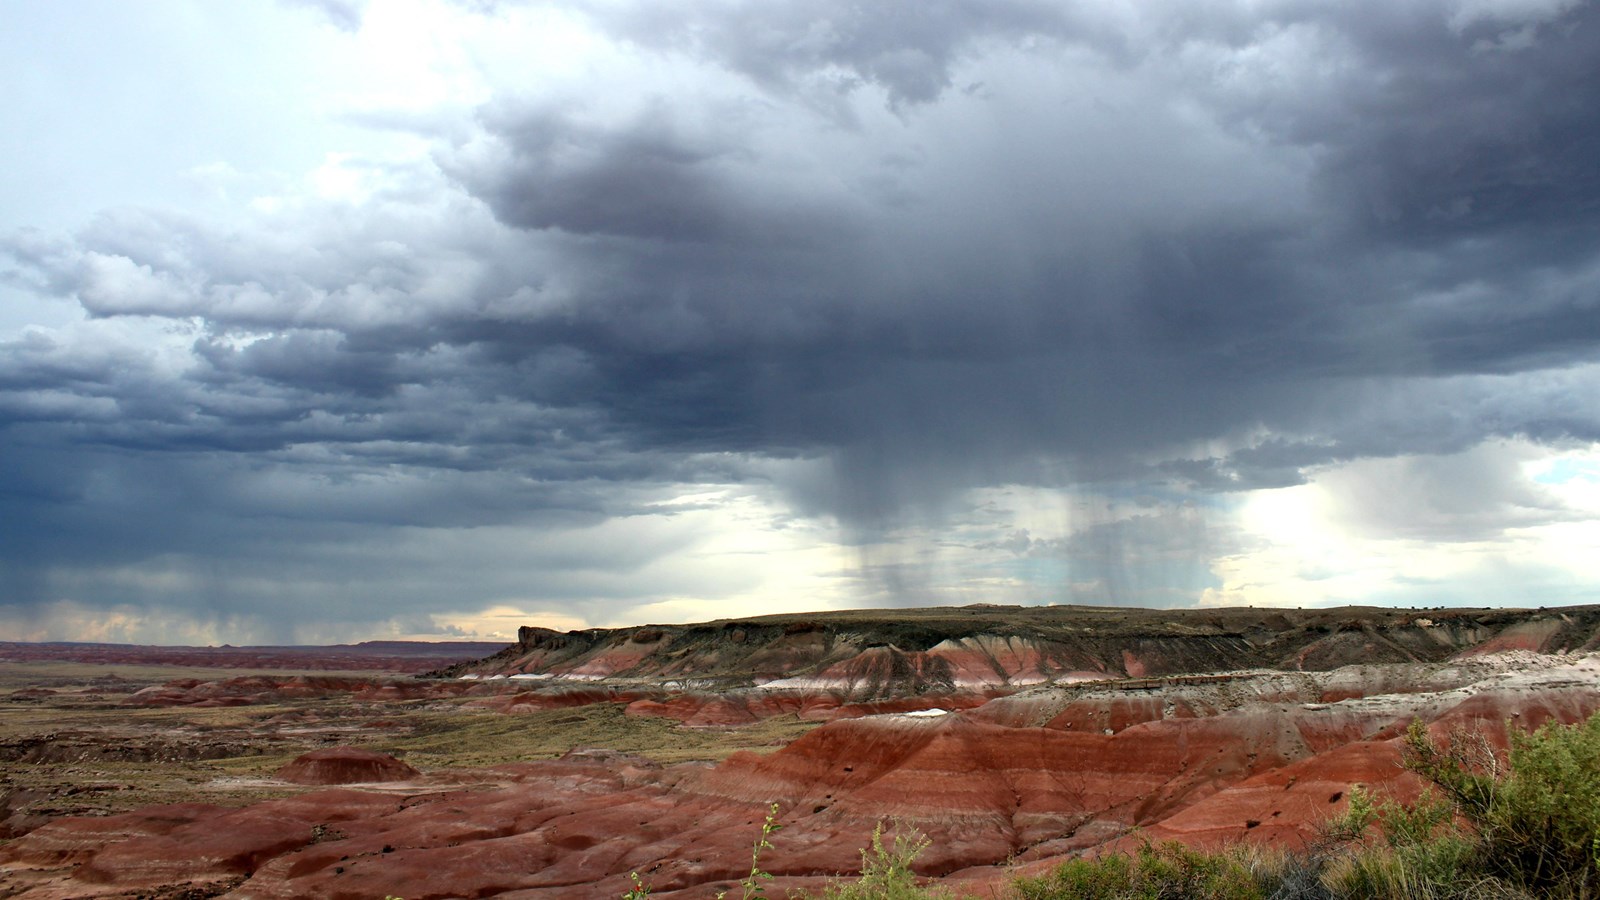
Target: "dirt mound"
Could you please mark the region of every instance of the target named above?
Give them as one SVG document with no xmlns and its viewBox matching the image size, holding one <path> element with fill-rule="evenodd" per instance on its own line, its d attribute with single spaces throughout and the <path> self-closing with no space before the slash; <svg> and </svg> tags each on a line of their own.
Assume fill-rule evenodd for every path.
<svg viewBox="0 0 1600 900">
<path fill-rule="evenodd" d="M 387 754 L 351 747 L 335 747 L 304 754 L 279 769 L 276 774 L 278 778 L 295 784 L 323 786 L 365 783 L 407 781 L 421 776 L 419 771 Z"/>
</svg>

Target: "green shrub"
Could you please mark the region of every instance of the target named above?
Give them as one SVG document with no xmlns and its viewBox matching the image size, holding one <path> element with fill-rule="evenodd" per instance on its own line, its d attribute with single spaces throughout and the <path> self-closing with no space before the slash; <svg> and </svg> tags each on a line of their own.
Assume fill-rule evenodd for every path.
<svg viewBox="0 0 1600 900">
<path fill-rule="evenodd" d="M 764 882 L 771 880 L 774 876 L 760 868 L 760 858 L 763 851 L 773 849 L 769 839 L 775 833 L 782 830 L 783 826 L 777 823 L 780 808 L 778 803 L 774 802 L 769 805 L 759 836 L 753 841 L 750 872 L 739 884 L 741 891 L 740 900 L 752 900 L 766 897 Z M 716 900 L 723 900 L 727 895 L 727 891 L 716 894 Z"/>
<path fill-rule="evenodd" d="M 638 873 L 635 871 L 630 873 L 630 878 L 633 884 L 632 888 L 621 895 L 621 900 L 645 900 L 652 892 L 652 887 L 646 884 Z"/>
<path fill-rule="evenodd" d="M 1434 791 L 1427 792 L 1414 804 L 1408 806 L 1386 798 L 1377 798 L 1358 786 L 1352 787 L 1347 812 L 1326 829 L 1331 837 L 1356 846 L 1355 852 L 1330 862 L 1322 880 L 1339 896 L 1360 900 L 1383 900 L 1387 898 L 1414 898 L 1418 900 L 1477 897 L 1484 881 L 1477 869 L 1477 842 L 1456 824 L 1454 805 Z M 1374 825 L 1382 843 L 1372 844 L 1367 836 Z"/>
<path fill-rule="evenodd" d="M 862 870 L 859 880 L 830 885 L 822 895 L 823 900 L 938 900 L 951 896 L 946 890 L 921 888 L 910 866 L 929 844 L 928 840 L 898 830 L 889 848 L 883 847 L 883 827 L 881 822 L 874 830 L 868 847 L 861 850 Z"/>
<path fill-rule="evenodd" d="M 1021 900 L 1051 900 L 1055 898 L 1113 898 L 1125 896 L 1135 882 L 1129 857 L 1121 854 L 1111 854 L 1092 859 L 1071 859 L 1046 875 L 1035 878 L 1019 878 L 1014 885 Z"/>
<path fill-rule="evenodd" d="M 1531 733 L 1510 729 L 1510 751 L 1504 765 L 1481 738 L 1457 733 L 1442 747 L 1431 740 L 1421 722 L 1414 722 L 1405 739 L 1407 767 L 1437 785 L 1475 833 L 1474 865 L 1489 875 L 1544 896 L 1600 897 L 1600 713 L 1583 722 L 1569 727 L 1551 722 Z"/>
<path fill-rule="evenodd" d="M 1073 859 L 1043 877 L 1018 879 L 1014 885 L 1021 900 L 1265 900 L 1267 894 L 1246 858 L 1241 853 L 1203 853 L 1174 842 L 1158 845 L 1144 844 L 1133 857 L 1113 853 L 1094 859 Z"/>
</svg>

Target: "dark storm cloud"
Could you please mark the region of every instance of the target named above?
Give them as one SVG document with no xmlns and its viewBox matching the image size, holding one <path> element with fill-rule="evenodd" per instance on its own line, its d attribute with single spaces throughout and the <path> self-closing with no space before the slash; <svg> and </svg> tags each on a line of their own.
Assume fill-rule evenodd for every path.
<svg viewBox="0 0 1600 900">
<path fill-rule="evenodd" d="M 1588 440 L 1600 435 L 1594 403 L 1474 378 L 1553 370 L 1594 359 L 1600 196 L 1594 171 L 1600 23 L 1592 6 L 1563 11 L 1436 6 L 1149 9 L 1126 20 L 1063 19 L 1031 7 L 1007 7 L 975 24 L 966 5 L 941 5 L 916 28 L 893 28 L 893 4 L 864 13 L 784 15 L 731 4 L 671 24 L 634 11 L 610 20 L 631 39 L 675 53 L 707 56 L 818 116 L 906 147 L 881 163 L 842 154 L 828 178 L 780 165 L 753 112 L 745 144 L 669 156 L 626 121 L 593 165 L 571 173 L 514 166 L 466 181 L 509 225 L 597 234 L 609 288 L 565 335 L 594 365 L 589 396 L 642 444 L 828 454 L 837 479 L 794 486 L 797 501 L 866 530 L 940 512 L 949 493 L 976 484 L 1164 479 L 1222 491 L 1297 484 L 1308 467 L 1374 455 L 1460 452 L 1495 434 Z M 737 178 L 725 159 L 769 173 L 775 192 L 808 181 L 832 201 L 833 220 L 806 214 L 790 248 L 754 246 L 745 238 L 768 230 L 757 184 Z M 973 168 L 926 123 L 936 102 L 967 114 L 955 84 L 981 82 L 990 106 L 971 119 L 1004 135 Z M 1128 524 L 1083 522 L 1100 543 L 1064 549 L 1105 588 L 1133 583 L 1141 541 Z M 555 216 L 603 170 L 633 198 L 656 178 L 663 205 L 629 225 L 592 223 L 627 209 L 604 193 L 584 223 Z M 874 123 L 867 107 L 819 104 L 877 86 L 901 118 L 903 132 Z M 670 136 L 672 118 L 695 113 L 671 102 L 651 107 L 650 128 Z M 842 201 L 827 189 L 848 178 L 893 187 Z M 1214 556 L 1224 537 L 1200 543 L 1168 575 Z M 868 560 L 906 585 L 918 560 Z M 1123 95 L 1099 80 L 1109 71 L 1158 96 Z M 544 218 L 524 214 L 528 196 L 555 197 Z M 1062 112 L 1081 92 L 1103 92 L 1086 111 Z M 899 74 L 877 64 L 889 57 L 917 63 Z M 1021 69 L 988 71 L 986 53 Z M 1087 50 L 1099 65 L 1060 64 Z M 1172 112 L 1173 91 L 1192 106 L 1185 116 Z M 528 152 L 550 154 L 544 130 Z M 518 132 L 494 132 L 515 149 Z"/>
<path fill-rule="evenodd" d="M 508 152 L 508 158 L 465 168 L 460 174 L 474 193 L 489 200 L 501 220 L 521 228 L 559 228 L 575 234 L 689 240 L 728 239 L 731 214 L 724 211 L 740 198 L 716 190 L 724 149 L 673 132 L 672 123 L 650 115 L 622 130 L 601 130 L 575 122 L 560 113 L 528 110 L 505 116 L 491 114 L 486 125 Z"/>
<path fill-rule="evenodd" d="M 1042 562 L 1059 563 L 1065 575 L 1055 587 L 1064 591 L 1063 602 L 1123 605 L 1170 606 L 1190 604 L 1212 580 L 1203 563 L 1235 549 L 1240 539 L 1230 528 L 1211 524 L 1205 511 L 1192 501 L 1168 502 L 1150 496 L 1123 503 L 1077 502 L 1071 512 L 1073 532 L 1065 538 L 1035 538 L 1027 529 L 1019 529 L 987 548 L 1012 554 L 1021 568 Z"/>
<path fill-rule="evenodd" d="M 1549 21 L 1507 22 L 1493 16 L 1473 17 L 1425 7 L 1342 8 L 1318 27 L 1338 30 L 1354 44 L 1366 89 L 1343 92 L 1338 103 L 1282 104 L 1252 118 L 1294 143 L 1326 147 L 1325 181 L 1331 191 L 1347 197 L 1360 224 L 1384 241 L 1431 245 L 1477 237 L 1516 242 L 1516 250 L 1527 252 L 1535 241 L 1553 243 L 1552 256 L 1583 250 L 1583 238 L 1567 229 L 1593 227 L 1600 181 L 1591 162 L 1600 145 L 1593 109 L 1600 98 L 1599 17 L 1591 3 Z"/>
<path fill-rule="evenodd" d="M 1059 236 L 1055 246 L 1001 229 L 961 234 L 986 252 L 928 259 L 936 234 L 882 242 L 870 264 L 892 271 L 912 252 L 927 267 L 898 282 L 852 270 L 868 293 L 817 291 L 822 307 L 834 302 L 839 325 L 795 358 L 848 372 L 842 380 L 883 433 L 819 413 L 816 432 L 849 445 L 860 439 L 950 444 L 937 411 L 1008 444 L 1063 446 L 1092 458 L 1217 434 L 1246 416 L 1291 420 L 1309 390 L 1336 404 L 1348 390 L 1329 379 L 1394 378 L 1549 368 L 1592 358 L 1595 339 L 1595 245 L 1600 183 L 1594 173 L 1600 22 L 1592 5 L 1541 18 L 1438 6 L 1322 8 L 1287 3 L 1246 24 L 1241 13 L 1158 12 L 1126 26 L 1124 39 L 1084 45 L 1119 66 L 1148 69 L 1151 78 L 1201 75 L 1191 95 L 1236 134 L 1267 136 L 1269 152 L 1307 158 L 1311 207 L 1293 212 L 1244 197 L 1238 207 L 1197 190 L 1206 213 L 1197 224 L 1170 221 L 1189 198 L 1154 199 L 1151 216 L 1135 216 L 1111 260 L 1075 259 L 1075 245 L 1101 221 L 1078 214 L 1044 177 L 1038 188 L 1063 206 L 1031 224 Z M 779 59 L 788 79 L 840 65 L 859 67 L 861 38 L 829 39 L 826 52 L 755 53 L 776 43 L 803 48 L 820 25 L 773 18 L 749 43 L 751 57 Z M 932 16 L 930 31 L 898 30 L 896 36 L 940 60 L 1002 22 L 966 28 L 960 15 Z M 704 29 L 697 45 L 764 81 L 772 78 L 735 45 L 747 7 L 734 6 Z M 1005 181 L 994 172 L 967 171 L 961 181 L 937 186 L 980 208 Z M 1360 439 L 1327 415 L 1312 446 Z M 1281 54 L 1278 72 L 1254 72 L 1247 50 Z M 1038 394 L 1040 383 L 1085 387 L 1088 398 Z M 1039 28 L 1068 45 L 1092 29 Z M 870 35 L 874 27 L 844 16 L 827 24 Z M 1053 136 L 1010 121 L 1022 140 Z M 1154 153 L 1152 164 L 1183 164 L 1182 155 Z M 856 262 L 843 248 L 826 263 L 831 267 Z M 1479 426 L 1515 430 L 1524 423 L 1504 421 Z M 1018 261 L 1036 276 L 1017 284 Z M 818 279 L 802 265 L 791 276 Z"/>
<path fill-rule="evenodd" d="M 1148 483 L 1218 492 L 1291 484 L 1330 461 L 1461 451 L 1504 434 L 1551 442 L 1600 439 L 1592 372 L 1600 327 L 1600 11 L 1592 4 L 1144 4 L 1130 9 L 1017 2 L 828 3 L 586 4 L 588 20 L 637 52 L 643 75 L 596 96 L 504 89 L 456 128 L 427 128 L 437 169 L 364 160 L 384 187 L 355 205 L 309 203 L 226 227 L 174 212 L 113 210 L 69 237 L 15 234 L 4 243 L 6 282 L 77 302 L 96 323 L 163 323 L 186 347 L 177 362 L 126 340 L 26 336 L 0 347 L 0 432 L 19 459 L 0 488 L 43 527 L 25 544 L 46 557 L 73 534 L 101 534 L 113 553 L 146 559 L 173 545 L 200 559 L 232 551 L 223 522 L 250 516 L 420 528 L 637 510 L 637 485 L 779 479 L 798 512 L 838 517 L 863 544 L 909 522 L 939 522 L 966 487 Z M 1051 549 L 1090 581 L 1130 596 L 1157 582 L 1187 586 L 1232 537 L 1182 505 L 1120 521 L 1079 516 L 1080 537 Z M 112 535 L 135 505 L 160 507 L 155 528 Z M 873 558 L 870 567 L 912 586 L 916 560 Z M 771 476 L 759 461 L 819 460 L 822 472 Z M 336 22 L 358 23 L 356 6 L 316 3 Z M 93 497 L 69 516 L 56 496 Z"/>
</svg>

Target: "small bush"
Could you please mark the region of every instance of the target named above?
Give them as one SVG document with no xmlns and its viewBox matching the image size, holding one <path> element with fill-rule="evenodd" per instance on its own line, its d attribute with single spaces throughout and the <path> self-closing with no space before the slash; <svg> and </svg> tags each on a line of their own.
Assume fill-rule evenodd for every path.
<svg viewBox="0 0 1600 900">
<path fill-rule="evenodd" d="M 1600 897 L 1600 713 L 1583 722 L 1569 727 L 1550 722 L 1532 733 L 1510 730 L 1510 750 L 1504 766 L 1481 738 L 1458 733 L 1444 746 L 1435 745 L 1420 722 L 1414 722 L 1405 739 L 1406 766 L 1438 786 L 1475 833 L 1474 866 L 1486 874 L 1544 896 Z"/>
<path fill-rule="evenodd" d="M 929 844 L 928 840 L 899 831 L 894 835 L 891 847 L 883 847 L 883 829 L 881 822 L 874 830 L 868 847 L 861 851 L 862 871 L 859 880 L 831 885 L 822 894 L 823 900 L 940 900 L 951 896 L 946 890 L 921 888 L 911 866 L 915 860 Z"/>
<path fill-rule="evenodd" d="M 1021 900 L 1266 900 L 1267 893 L 1243 855 L 1236 853 L 1210 854 L 1192 850 L 1176 843 L 1142 846 L 1134 856 L 1112 854 L 1093 859 L 1073 859 L 1042 878 L 1021 878 L 1014 884 Z"/>
<path fill-rule="evenodd" d="M 773 849 L 769 838 L 784 827 L 776 822 L 780 811 L 779 803 L 773 802 L 769 807 L 759 835 L 752 844 L 751 867 L 749 874 L 738 884 L 741 890 L 740 900 L 752 900 L 766 897 L 765 882 L 772 879 L 773 875 L 760 868 L 760 858 L 763 851 Z M 727 891 L 716 894 L 716 900 L 723 900 L 727 895 Z"/>
<path fill-rule="evenodd" d="M 1453 805 L 1434 791 L 1426 793 L 1410 807 L 1386 798 L 1377 798 L 1357 785 L 1351 789 L 1347 812 L 1328 826 L 1327 833 L 1336 840 L 1356 845 L 1356 852 L 1330 862 L 1323 879 L 1338 896 L 1361 900 L 1381 900 L 1385 898 L 1413 898 L 1421 900 L 1476 896 L 1482 880 L 1475 868 L 1476 841 L 1457 826 Z M 1367 835 L 1374 825 L 1382 843 L 1370 843 Z"/>
<path fill-rule="evenodd" d="M 1035 878 L 1019 878 L 1014 884 L 1020 900 L 1052 900 L 1056 898 L 1114 898 L 1123 896 L 1132 889 L 1134 879 L 1130 858 L 1121 854 L 1111 854 L 1092 859 L 1072 859 L 1045 875 Z"/>
<path fill-rule="evenodd" d="M 635 870 L 629 873 L 633 886 L 630 890 L 621 895 L 621 900 L 645 900 L 652 892 L 652 888 L 646 884 Z"/>
</svg>

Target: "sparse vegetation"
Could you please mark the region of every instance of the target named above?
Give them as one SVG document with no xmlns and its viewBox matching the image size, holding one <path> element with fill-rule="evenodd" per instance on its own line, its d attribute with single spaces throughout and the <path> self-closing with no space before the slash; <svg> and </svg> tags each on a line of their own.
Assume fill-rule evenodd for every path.
<svg viewBox="0 0 1600 900">
<path fill-rule="evenodd" d="M 987 900 L 1055 900 L 1059 898 L 1261 898 L 1267 900 L 1459 900 L 1470 898 L 1600 900 L 1600 719 L 1599 715 L 1577 725 L 1548 724 L 1532 732 L 1510 727 L 1507 746 L 1497 751 L 1482 732 L 1460 731 L 1438 738 L 1416 722 L 1403 738 L 1404 764 L 1431 786 L 1417 801 L 1405 802 L 1357 787 L 1348 790 L 1348 808 L 1309 851 L 1288 854 L 1241 848 L 1205 853 L 1175 844 L 1148 844 L 1131 852 L 1070 861 L 1050 873 L 984 889 Z M 199 795 L 209 802 L 240 803 L 297 793 L 295 789 L 251 780 L 329 735 L 382 744 L 426 768 L 473 767 L 558 756 L 578 744 L 634 753 L 665 763 L 720 759 L 739 749 L 775 750 L 818 726 L 791 713 L 737 729 L 684 728 L 672 719 L 627 715 L 625 704 L 613 700 L 509 716 L 477 707 L 465 696 L 379 703 L 344 694 L 234 707 L 141 708 L 123 703 L 135 686 L 126 680 L 63 671 L 49 690 L 13 690 L 0 739 L 12 760 L 29 764 L 8 770 L 4 787 L 23 799 L 14 806 L 30 816 L 29 802 L 58 815 L 63 809 L 97 814 Z M 741 880 L 724 866 L 718 878 L 732 900 L 787 896 L 797 900 L 932 900 L 962 896 L 915 874 L 912 866 L 930 843 L 910 828 L 879 826 L 861 852 L 861 872 L 803 894 L 784 893 L 761 864 L 781 827 L 773 805 L 750 849 L 750 870 Z M 611 895 L 636 900 L 653 895 L 649 872 L 632 874 L 631 887 L 610 872 Z M 81 782 L 64 789 L 69 774 Z"/>
<path fill-rule="evenodd" d="M 1351 849 L 1329 860 L 1321 879 L 1336 896 L 1354 898 L 1471 898 L 1487 887 L 1473 871 L 1474 841 L 1457 825 L 1451 805 L 1433 791 L 1409 806 L 1386 798 L 1377 798 L 1358 786 L 1352 788 L 1347 812 L 1329 825 L 1328 834 Z"/>
<path fill-rule="evenodd" d="M 630 878 L 633 884 L 632 888 L 621 895 L 621 900 L 645 900 L 652 892 L 652 888 L 644 882 L 638 872 L 630 872 Z"/>
<path fill-rule="evenodd" d="M 1145 844 L 1134 855 L 1110 854 L 1098 858 L 1071 860 L 1043 877 L 1018 879 L 1014 886 L 1021 900 L 1266 900 L 1268 892 L 1242 852 L 1206 853 L 1189 849 L 1178 843 Z"/>
<path fill-rule="evenodd" d="M 1510 752 L 1502 759 L 1481 734 L 1459 731 L 1436 743 L 1421 722 L 1413 723 L 1405 738 L 1405 766 L 1434 786 L 1415 803 L 1404 804 L 1354 788 L 1345 814 L 1328 825 L 1324 846 L 1309 854 L 1272 862 L 1239 850 L 1211 855 L 1172 844 L 1143 847 L 1133 856 L 1116 854 L 1070 861 L 1044 877 L 1019 879 L 1014 885 L 1021 900 L 1144 900 L 1245 900 L 1346 900 L 1490 900 L 1534 897 L 1585 900 L 1600 897 L 1600 713 L 1571 727 L 1550 723 L 1531 733 L 1510 728 Z"/>
<path fill-rule="evenodd" d="M 740 729 L 682 729 L 676 721 L 658 717 L 625 715 L 623 703 L 601 702 L 576 707 L 545 710 L 513 715 L 465 708 L 411 711 L 405 716 L 412 734 L 387 740 L 387 746 L 405 753 L 407 761 L 420 768 L 479 767 L 518 761 L 558 757 L 575 746 L 601 747 L 621 752 L 640 754 L 663 764 L 722 759 L 739 750 L 770 753 L 819 726 L 817 722 L 802 721 L 795 715 L 776 716 Z"/>
<path fill-rule="evenodd" d="M 881 822 L 874 830 L 868 847 L 861 850 L 862 870 L 859 880 L 830 885 L 824 892 L 821 900 L 944 900 L 953 896 L 947 890 L 922 888 L 910 866 L 929 845 L 928 840 L 904 828 L 897 828 L 888 848 L 883 845 L 883 827 Z"/>
<path fill-rule="evenodd" d="M 752 850 L 750 873 L 739 883 L 742 890 L 740 900 L 765 897 L 765 882 L 774 877 L 760 868 L 760 858 L 763 851 L 773 849 L 769 838 L 784 827 L 777 823 L 780 806 L 775 801 L 770 806 L 763 822 L 759 836 L 755 840 Z M 716 894 L 717 900 L 723 900 L 726 896 L 726 891 Z"/>
<path fill-rule="evenodd" d="M 1510 752 L 1502 759 L 1481 734 L 1459 731 L 1436 743 L 1420 721 L 1406 735 L 1404 764 L 1434 786 L 1415 803 L 1405 804 L 1353 787 L 1346 812 L 1326 826 L 1321 845 L 1305 855 L 1273 854 L 1242 846 L 1211 854 L 1172 843 L 1143 845 L 1134 853 L 1071 860 L 1043 876 L 1018 878 L 1011 885 L 1016 900 L 1531 900 L 1537 898 L 1584 900 L 1600 897 L 1600 713 L 1583 723 L 1567 726 L 1550 723 L 1533 732 L 1510 730 Z M 862 854 L 862 875 L 829 887 L 820 900 L 930 900 L 952 896 L 946 891 L 920 887 L 910 867 L 929 842 L 901 832 L 886 849 L 881 825 Z M 755 862 L 775 827 L 771 815 L 756 846 L 745 898 L 761 872 Z"/>
<path fill-rule="evenodd" d="M 1507 766 L 1502 769 L 1496 756 L 1481 741 L 1455 740 L 1442 749 L 1429 740 L 1421 724 L 1414 724 L 1407 737 L 1408 766 L 1437 785 L 1476 834 L 1475 860 L 1488 874 L 1546 896 L 1600 896 L 1600 718 L 1600 713 L 1572 727 L 1550 722 L 1532 733 L 1511 729 Z"/>
<path fill-rule="evenodd" d="M 1355 794 L 1340 827 L 1361 850 L 1334 867 L 1328 879 L 1347 896 L 1365 898 L 1547 897 L 1580 900 L 1600 896 L 1600 718 L 1600 714 L 1571 727 L 1549 723 L 1534 732 L 1509 729 L 1510 752 L 1502 759 L 1480 734 L 1458 731 L 1442 742 L 1434 741 L 1420 722 L 1413 723 L 1405 738 L 1405 764 L 1435 787 L 1418 803 L 1408 806 Z M 1364 833 L 1375 829 L 1382 843 L 1371 842 Z"/>
</svg>

